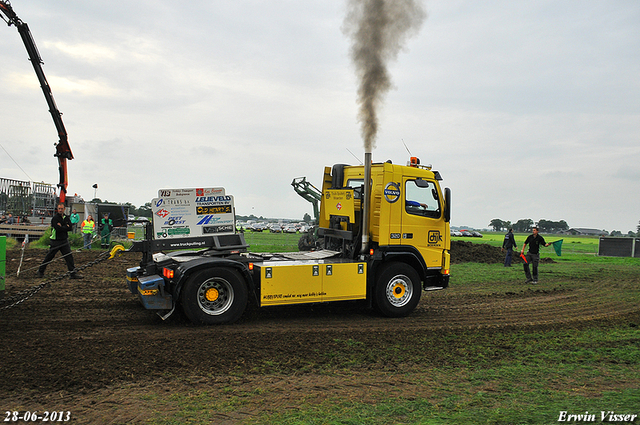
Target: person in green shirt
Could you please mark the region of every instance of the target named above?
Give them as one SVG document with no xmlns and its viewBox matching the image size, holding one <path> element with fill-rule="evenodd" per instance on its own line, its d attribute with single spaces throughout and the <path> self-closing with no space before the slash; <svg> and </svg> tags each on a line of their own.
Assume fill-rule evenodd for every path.
<svg viewBox="0 0 640 425">
<path fill-rule="evenodd" d="M 108 249 L 110 245 L 110 240 L 111 232 L 113 228 L 113 221 L 109 218 L 109 214 L 106 212 L 101 220 L 101 248 Z"/>
<path fill-rule="evenodd" d="M 76 210 L 77 209 L 73 209 L 73 211 L 71 215 L 70 216 L 70 220 L 72 227 L 72 233 L 76 233 L 77 232 L 77 228 L 79 221 L 80 216 L 79 215 Z"/>
</svg>

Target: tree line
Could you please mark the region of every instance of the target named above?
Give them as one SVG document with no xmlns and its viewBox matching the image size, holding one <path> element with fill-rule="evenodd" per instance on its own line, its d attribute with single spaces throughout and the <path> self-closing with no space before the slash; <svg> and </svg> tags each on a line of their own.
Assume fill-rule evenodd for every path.
<svg viewBox="0 0 640 425">
<path fill-rule="evenodd" d="M 536 223 L 531 219 L 521 219 L 514 223 L 496 218 L 490 221 L 489 226 L 493 228 L 496 231 L 505 231 L 511 228 L 516 232 L 523 233 L 530 232 L 535 224 L 541 232 L 547 233 L 551 233 L 569 230 L 569 227 L 565 220 L 555 221 L 541 219 Z"/>
</svg>

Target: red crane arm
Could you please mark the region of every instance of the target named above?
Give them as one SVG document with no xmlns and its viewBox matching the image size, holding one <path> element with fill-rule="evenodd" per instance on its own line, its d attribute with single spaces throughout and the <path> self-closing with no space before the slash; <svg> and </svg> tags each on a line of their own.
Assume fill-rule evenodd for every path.
<svg viewBox="0 0 640 425">
<path fill-rule="evenodd" d="M 9 26 L 15 25 L 19 32 L 28 54 L 31 63 L 37 76 L 58 133 L 59 141 L 55 144 L 57 152 L 53 155 L 58 158 L 59 170 L 59 174 L 60 202 L 65 202 L 68 183 L 67 166 L 67 160 L 74 159 L 68 141 L 68 136 L 62 118 L 62 114 L 57 107 L 42 67 L 43 62 L 38 51 L 28 26 L 14 12 L 8 0 L 0 0 L 0 15 Z"/>
</svg>

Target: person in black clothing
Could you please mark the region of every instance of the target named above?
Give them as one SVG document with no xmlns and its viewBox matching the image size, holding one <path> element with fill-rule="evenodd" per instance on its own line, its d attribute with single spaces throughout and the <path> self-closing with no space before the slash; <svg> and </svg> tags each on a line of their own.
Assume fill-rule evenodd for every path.
<svg viewBox="0 0 640 425">
<path fill-rule="evenodd" d="M 510 228 L 504 238 L 502 249 L 502 253 L 506 249 L 507 252 L 505 257 L 504 264 L 505 267 L 511 267 L 512 256 L 513 248 L 518 248 L 515 241 L 515 237 L 513 234 L 513 230 Z"/>
<path fill-rule="evenodd" d="M 526 261 L 524 265 L 524 270 L 526 277 L 525 283 L 529 283 L 538 284 L 538 265 L 540 257 L 539 254 L 539 248 L 541 245 L 546 247 L 550 245 L 550 244 L 546 242 L 542 236 L 538 234 L 538 228 L 534 226 L 532 230 L 533 234 L 528 236 L 524 243 L 521 253 L 522 256 L 527 245 L 529 245 L 529 250 L 526 256 Z M 533 275 L 531 273 L 529 267 L 531 263 Z"/>
<path fill-rule="evenodd" d="M 57 207 L 56 212 L 51 221 L 52 232 L 50 239 L 50 248 L 38 270 L 38 277 L 43 278 L 47 266 L 53 259 L 59 250 L 64 258 L 72 279 L 79 279 L 83 277 L 76 272 L 68 237 L 68 232 L 72 231 L 72 225 L 69 217 L 64 214 L 65 210 L 65 204 L 59 203 Z"/>
</svg>

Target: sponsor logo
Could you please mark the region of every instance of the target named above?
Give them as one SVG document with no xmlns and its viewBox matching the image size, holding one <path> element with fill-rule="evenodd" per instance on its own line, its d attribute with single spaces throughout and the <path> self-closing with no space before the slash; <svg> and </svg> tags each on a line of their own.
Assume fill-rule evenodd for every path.
<svg viewBox="0 0 640 425">
<path fill-rule="evenodd" d="M 162 231 L 161 232 L 157 232 L 157 237 L 160 238 L 158 237 L 166 238 L 170 236 L 180 236 L 189 235 L 191 230 L 187 227 L 182 227 L 180 228 L 174 228 L 162 229 Z"/>
<path fill-rule="evenodd" d="M 217 194 L 219 195 L 224 194 L 224 188 L 197 188 L 195 189 L 196 193 L 196 196 L 200 196 L 213 195 Z"/>
<path fill-rule="evenodd" d="M 339 211 L 343 208 L 342 207 L 341 203 L 339 203 L 336 205 L 336 209 Z"/>
<path fill-rule="evenodd" d="M 175 217 L 168 217 L 165 222 L 164 225 L 170 225 L 168 226 L 178 225 L 182 225 L 186 223 L 186 220 L 181 216 L 177 216 Z"/>
<path fill-rule="evenodd" d="M 156 207 L 160 207 L 163 203 L 163 199 L 158 199 L 158 200 L 155 205 Z"/>
<path fill-rule="evenodd" d="M 442 241 L 442 237 L 440 233 L 440 231 L 434 230 L 428 232 L 428 243 L 431 244 L 438 244 Z"/>
<path fill-rule="evenodd" d="M 220 217 L 217 217 L 213 215 L 206 215 L 200 219 L 196 224 L 199 225 L 206 225 L 210 223 L 214 223 L 220 220 Z"/>
<path fill-rule="evenodd" d="M 390 203 L 395 203 L 400 197 L 401 192 L 400 191 L 400 187 L 399 183 L 390 182 L 385 186 L 384 193 L 385 199 Z"/>
<path fill-rule="evenodd" d="M 233 225 L 221 225 L 219 226 L 207 226 L 202 228 L 203 234 L 220 233 L 232 232 L 235 230 L 234 229 Z"/>
<path fill-rule="evenodd" d="M 196 215 L 213 214 L 219 214 L 232 213 L 232 209 L 231 205 L 222 205 L 218 206 L 196 206 Z"/>
<path fill-rule="evenodd" d="M 221 195 L 219 196 L 197 196 L 195 200 L 196 203 L 211 202 L 230 202 L 232 198 L 231 197 L 230 195 Z"/>
<path fill-rule="evenodd" d="M 161 209 L 156 212 L 156 215 L 163 218 L 167 217 L 170 213 L 165 209 Z"/>
</svg>

